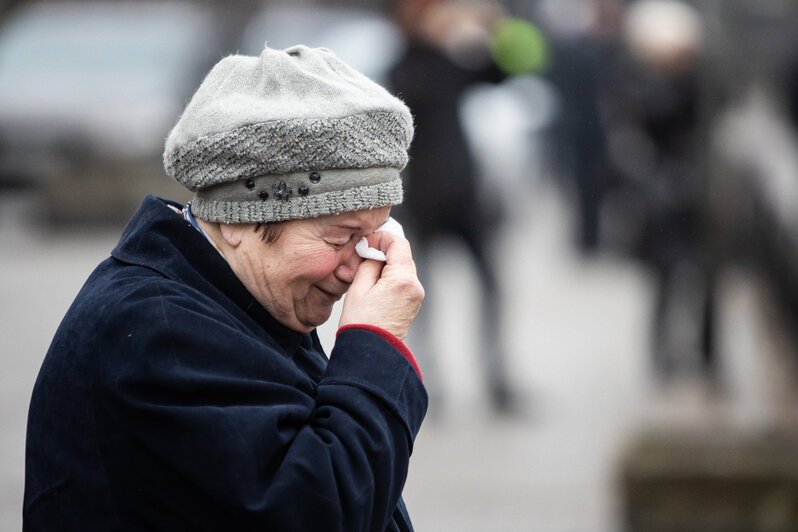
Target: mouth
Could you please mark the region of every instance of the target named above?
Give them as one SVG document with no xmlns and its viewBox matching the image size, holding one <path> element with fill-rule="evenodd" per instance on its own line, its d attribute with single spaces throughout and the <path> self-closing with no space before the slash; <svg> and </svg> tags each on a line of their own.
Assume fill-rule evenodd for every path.
<svg viewBox="0 0 798 532">
<path fill-rule="evenodd" d="M 330 292 L 322 288 L 317 285 L 313 285 L 323 296 L 330 300 L 334 302 L 340 300 L 343 295 L 343 293 Z"/>
</svg>

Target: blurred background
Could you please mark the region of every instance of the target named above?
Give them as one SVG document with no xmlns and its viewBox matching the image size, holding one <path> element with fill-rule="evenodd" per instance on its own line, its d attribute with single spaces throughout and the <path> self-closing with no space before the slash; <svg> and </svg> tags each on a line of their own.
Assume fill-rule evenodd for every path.
<svg viewBox="0 0 798 532">
<path fill-rule="evenodd" d="M 0 389 L 0 530 L 20 530 L 27 406 L 36 374 L 57 325 L 92 268 L 106 257 L 145 193 L 186 201 L 190 196 L 166 177 L 160 162 L 164 139 L 204 74 L 222 56 L 302 43 L 330 48 L 350 64 L 400 95 L 414 112 L 417 130 L 405 176 L 406 202 L 394 212 L 409 234 L 428 296 L 408 343 L 421 363 L 432 403 L 416 444 L 404 496 L 418 531 L 798 531 L 798 328 L 798 4 L 793 0 L 449 0 L 180 2 L 148 0 L 0 1 Z M 335 318 L 320 331 L 328 349 L 335 331 Z"/>
</svg>

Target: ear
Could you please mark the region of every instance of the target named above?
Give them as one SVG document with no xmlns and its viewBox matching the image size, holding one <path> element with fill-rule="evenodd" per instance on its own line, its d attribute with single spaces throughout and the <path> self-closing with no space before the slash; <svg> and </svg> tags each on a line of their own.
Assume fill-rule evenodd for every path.
<svg viewBox="0 0 798 532">
<path fill-rule="evenodd" d="M 220 223 L 219 228 L 222 236 L 226 244 L 232 248 L 236 248 L 241 244 L 243 236 L 243 227 L 247 224 L 232 224 Z"/>
</svg>

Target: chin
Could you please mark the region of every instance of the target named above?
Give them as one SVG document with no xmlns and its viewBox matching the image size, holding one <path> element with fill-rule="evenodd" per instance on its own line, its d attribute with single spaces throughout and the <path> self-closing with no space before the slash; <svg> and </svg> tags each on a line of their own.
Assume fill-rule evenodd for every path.
<svg viewBox="0 0 798 532">
<path fill-rule="evenodd" d="M 314 313 L 314 315 L 308 317 L 302 321 L 302 325 L 309 327 L 311 330 L 320 326 L 327 322 L 329 320 L 332 313 L 332 307 L 323 312 Z"/>
</svg>

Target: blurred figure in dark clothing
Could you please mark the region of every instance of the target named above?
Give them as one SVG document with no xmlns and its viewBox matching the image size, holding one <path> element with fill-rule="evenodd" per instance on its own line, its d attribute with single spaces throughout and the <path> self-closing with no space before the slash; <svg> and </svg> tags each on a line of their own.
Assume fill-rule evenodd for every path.
<svg viewBox="0 0 798 532">
<path fill-rule="evenodd" d="M 417 250 L 417 258 L 422 261 L 439 237 L 453 236 L 461 240 L 474 260 L 481 284 L 482 342 L 478 350 L 482 354 L 491 401 L 497 411 L 506 411 L 512 407 L 512 398 L 507 379 L 504 354 L 500 339 L 501 311 L 500 288 L 492 259 L 491 241 L 500 225 L 502 216 L 497 194 L 482 194 L 475 165 L 459 117 L 461 98 L 466 89 L 478 82 L 499 82 L 506 76 L 491 58 L 490 39 L 502 12 L 492 4 L 466 4 L 441 0 L 397 0 L 393 5 L 395 20 L 406 37 L 406 51 L 391 71 L 390 80 L 393 90 L 407 103 L 415 117 L 416 131 L 405 176 L 406 194 L 402 221 L 407 226 Z"/>
<path fill-rule="evenodd" d="M 636 252 L 656 273 L 656 289 L 652 344 L 654 366 L 660 376 L 668 376 L 696 361 L 685 357 L 699 352 L 700 369 L 711 370 L 713 365 L 711 339 L 711 288 L 702 251 L 702 230 L 705 178 L 701 156 L 698 73 L 701 44 L 701 23 L 698 12 L 687 4 L 676 0 L 639 0 L 629 5 L 626 18 L 625 37 L 628 53 L 619 70 L 609 114 L 613 161 L 624 177 L 626 203 L 639 210 L 641 218 L 628 220 L 640 228 Z"/>
<path fill-rule="evenodd" d="M 444 0 L 407 0 L 397 2 L 397 19 L 407 38 L 407 49 L 390 73 L 390 81 L 414 114 L 417 124 L 406 186 L 406 212 L 425 229 L 422 238 L 432 237 L 431 231 L 450 232 L 463 237 L 481 264 L 487 263 L 479 232 L 491 234 L 497 221 L 496 211 L 487 212 L 486 203 L 478 194 L 478 178 L 466 138 L 460 125 L 459 108 L 461 97 L 467 88 L 480 81 L 498 82 L 505 76 L 490 60 L 486 44 L 474 41 L 484 36 L 472 34 L 483 29 L 488 13 L 474 13 Z"/>
<path fill-rule="evenodd" d="M 786 85 L 789 116 L 791 124 L 794 129 L 798 130 L 798 53 L 790 66 L 787 76 Z"/>
<path fill-rule="evenodd" d="M 539 5 L 540 16 L 551 39 L 552 63 L 546 74 L 557 90 L 560 101 L 560 111 L 553 129 L 553 166 L 567 179 L 572 180 L 575 194 L 578 217 L 578 246 L 586 253 L 594 252 L 600 245 L 600 219 L 603 191 L 608 175 L 608 167 L 605 126 L 601 111 L 601 100 L 606 88 L 608 74 L 616 52 L 617 25 L 621 8 L 617 0 L 585 0 L 565 2 L 558 0 L 543 0 Z"/>
</svg>

